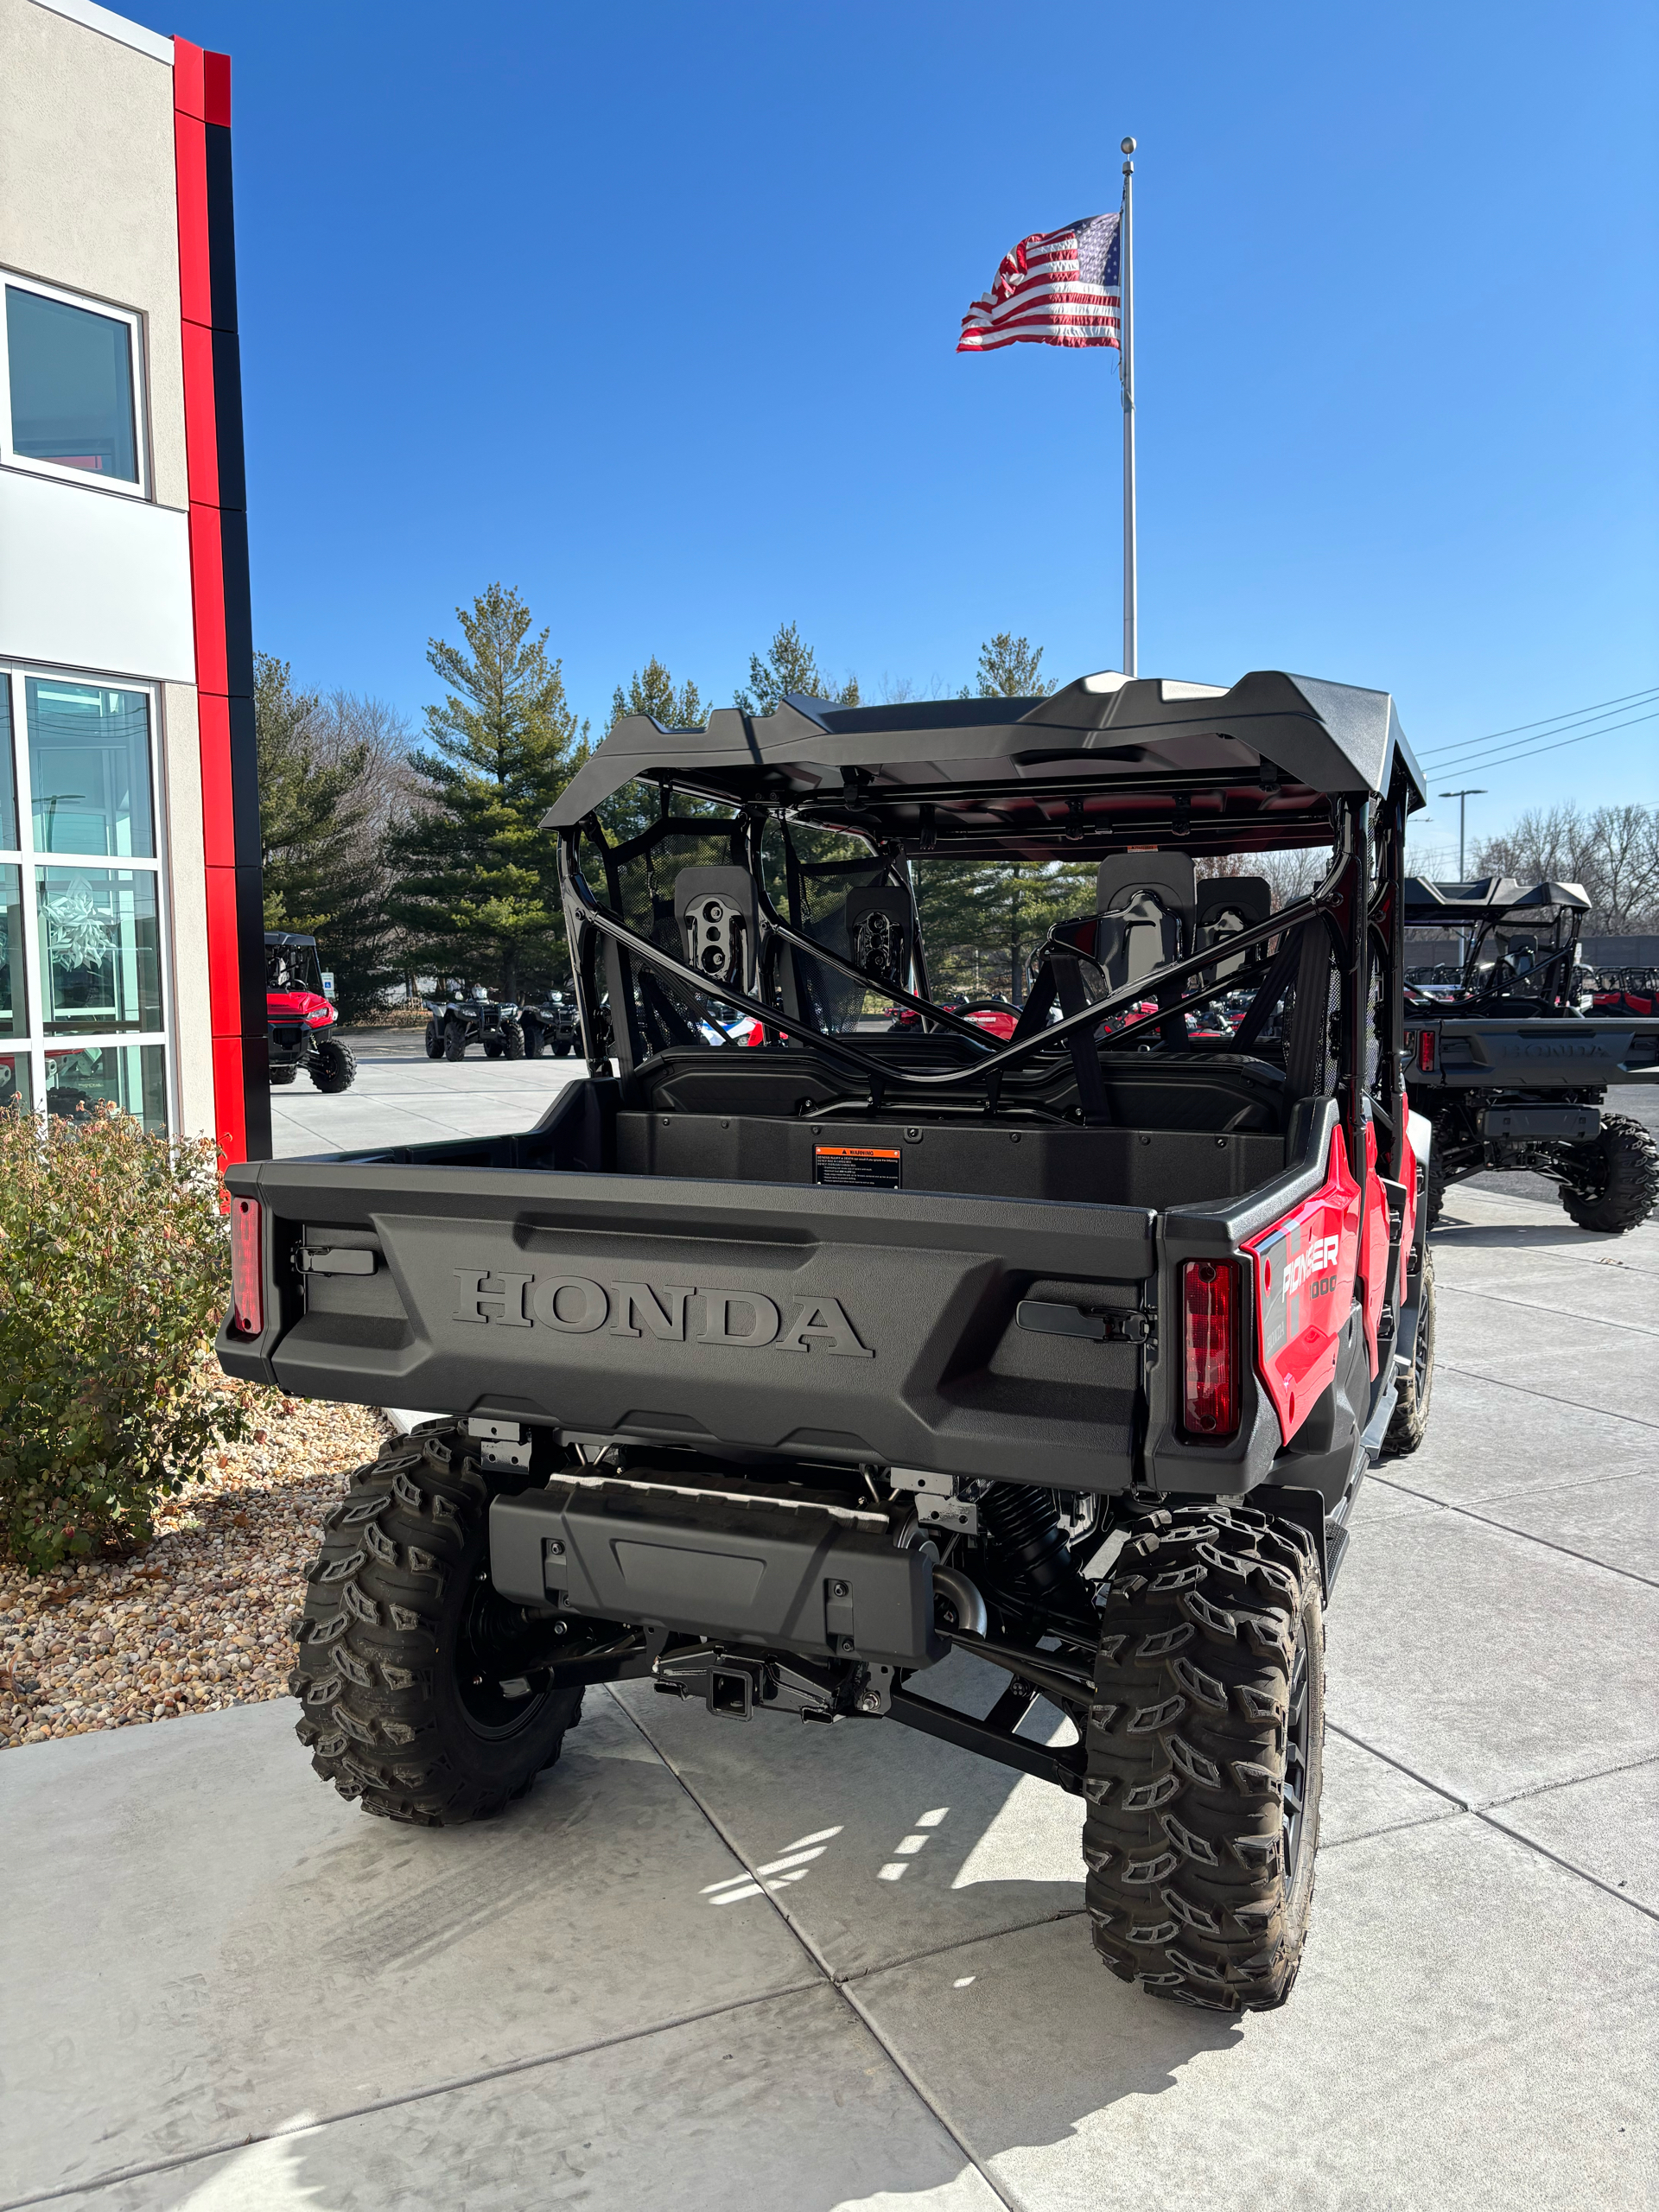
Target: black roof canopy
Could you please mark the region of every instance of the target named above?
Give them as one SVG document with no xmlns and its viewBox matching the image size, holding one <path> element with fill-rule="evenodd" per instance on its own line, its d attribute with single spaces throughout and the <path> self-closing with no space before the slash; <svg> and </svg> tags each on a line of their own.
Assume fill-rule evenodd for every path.
<svg viewBox="0 0 1659 2212">
<path fill-rule="evenodd" d="M 1479 923 L 1547 918 L 1560 912 L 1587 913 L 1592 903 L 1582 887 L 1543 880 L 1524 890 L 1516 879 L 1499 876 L 1464 882 L 1437 881 L 1419 878 L 1407 878 L 1403 886 L 1403 912 L 1406 926 L 1415 928 L 1456 926 Z"/>
<path fill-rule="evenodd" d="M 1142 836 L 1196 850 L 1265 849 L 1328 840 L 1332 796 L 1385 796 L 1402 785 L 1411 809 L 1425 804 L 1424 784 L 1389 694 L 1274 671 L 1251 672 L 1229 688 L 1104 673 L 1081 677 L 1046 699 L 951 699 L 849 709 L 791 694 L 766 717 L 717 709 L 704 730 L 666 730 L 647 715 L 620 720 L 545 817 L 544 827 L 572 827 L 634 778 L 725 803 L 772 804 L 824 828 L 844 830 L 919 852 L 1045 860 L 1090 858 Z"/>
</svg>

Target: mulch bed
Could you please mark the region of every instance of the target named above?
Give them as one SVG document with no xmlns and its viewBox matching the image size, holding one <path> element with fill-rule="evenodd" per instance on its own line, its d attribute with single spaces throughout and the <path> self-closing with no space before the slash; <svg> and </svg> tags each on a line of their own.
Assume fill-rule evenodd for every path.
<svg viewBox="0 0 1659 2212">
<path fill-rule="evenodd" d="M 95 1560 L 34 1577 L 0 1560 L 0 1749 L 283 1696 L 292 1662 L 291 1621 L 304 1600 L 303 1571 L 317 1550 L 319 1527 L 355 1468 L 372 1458 L 391 1431 L 383 1416 L 371 1408 L 289 1398 L 262 1390 L 250 1393 L 257 1427 L 252 1441 L 225 1449 L 211 1478 L 160 1506 L 155 1539 L 143 1552 L 124 1560 Z"/>
</svg>

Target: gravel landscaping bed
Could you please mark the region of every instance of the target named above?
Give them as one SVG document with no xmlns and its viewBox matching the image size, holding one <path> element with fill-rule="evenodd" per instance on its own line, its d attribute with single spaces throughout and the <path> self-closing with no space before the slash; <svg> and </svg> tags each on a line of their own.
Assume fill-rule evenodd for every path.
<svg viewBox="0 0 1659 2212">
<path fill-rule="evenodd" d="M 257 1428 L 251 1442 L 226 1448 L 210 1479 L 161 1504 L 156 1538 L 144 1552 L 124 1561 L 95 1560 L 33 1576 L 0 1560 L 0 1748 L 286 1695 L 292 1648 L 289 1622 L 303 1603 L 303 1570 L 315 1553 L 319 1527 L 353 1468 L 372 1459 L 391 1430 L 376 1410 L 249 1391 Z"/>
</svg>

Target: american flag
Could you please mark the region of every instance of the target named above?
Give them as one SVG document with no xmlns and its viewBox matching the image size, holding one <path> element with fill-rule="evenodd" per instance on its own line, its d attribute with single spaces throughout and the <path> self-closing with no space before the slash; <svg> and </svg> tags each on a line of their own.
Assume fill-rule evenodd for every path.
<svg viewBox="0 0 1659 2212">
<path fill-rule="evenodd" d="M 1001 262 L 989 291 L 975 301 L 963 318 L 958 353 L 994 350 L 1020 341 L 1071 346 L 1119 346 L 1121 322 L 1119 212 L 1114 211 L 1024 238 Z"/>
</svg>

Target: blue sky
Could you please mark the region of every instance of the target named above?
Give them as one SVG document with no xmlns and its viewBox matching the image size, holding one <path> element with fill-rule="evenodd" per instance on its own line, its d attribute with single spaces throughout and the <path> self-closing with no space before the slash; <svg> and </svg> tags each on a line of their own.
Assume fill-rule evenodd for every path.
<svg viewBox="0 0 1659 2212">
<path fill-rule="evenodd" d="M 613 686 L 652 652 L 724 700 L 780 620 L 795 620 L 830 669 L 955 689 L 993 630 L 1028 633 L 1059 678 L 1118 663 L 1121 590 L 1116 355 L 1024 346 L 979 359 L 953 353 L 959 315 L 1018 237 L 1116 203 L 1122 135 L 1135 134 L 1142 671 L 1221 681 L 1269 665 L 1390 689 L 1421 752 L 1659 684 L 1654 105 L 1659 19 L 1639 5 L 1166 8 L 840 0 L 834 5 L 303 4 L 207 0 L 129 12 L 232 54 L 257 637 L 311 682 L 380 693 L 413 713 L 435 693 L 423 645 L 489 580 L 517 583 L 552 634 L 575 702 L 602 723 Z M 1471 810 L 1471 835 L 1535 799 L 1659 798 L 1659 719 L 1563 749 L 1437 779 L 1493 786 Z"/>
</svg>

